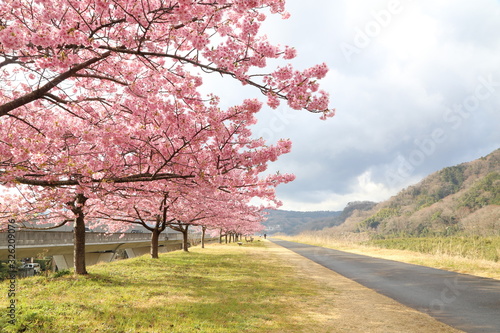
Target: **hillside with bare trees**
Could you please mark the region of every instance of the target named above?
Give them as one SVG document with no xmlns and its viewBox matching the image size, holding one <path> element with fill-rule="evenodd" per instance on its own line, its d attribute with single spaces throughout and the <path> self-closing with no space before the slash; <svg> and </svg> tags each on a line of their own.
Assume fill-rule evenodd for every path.
<svg viewBox="0 0 500 333">
<path fill-rule="evenodd" d="M 393 236 L 450 236 L 458 233 L 472 235 L 487 236 L 500 235 L 500 148 L 488 155 L 473 161 L 445 168 L 428 176 L 416 185 L 410 186 L 388 200 L 375 205 L 372 209 L 354 212 L 342 225 L 330 229 L 333 232 L 345 232 L 368 233 L 373 238 L 381 238 Z"/>
</svg>

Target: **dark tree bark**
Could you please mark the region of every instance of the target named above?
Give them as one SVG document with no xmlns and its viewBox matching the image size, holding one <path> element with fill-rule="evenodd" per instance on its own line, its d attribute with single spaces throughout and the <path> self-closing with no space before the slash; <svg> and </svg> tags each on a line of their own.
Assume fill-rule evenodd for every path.
<svg viewBox="0 0 500 333">
<path fill-rule="evenodd" d="M 205 248 L 205 238 L 206 228 L 204 225 L 202 228 L 201 244 L 201 248 Z"/>
<path fill-rule="evenodd" d="M 151 241 L 151 246 L 150 250 L 151 258 L 156 259 L 160 258 L 159 257 L 158 253 L 159 243 L 159 238 L 161 231 L 157 228 L 156 228 L 152 230 Z"/>
<path fill-rule="evenodd" d="M 74 229 L 74 264 L 75 274 L 80 275 L 85 275 L 89 273 L 86 271 L 85 252 L 85 222 L 84 217 L 83 208 L 87 199 L 83 194 L 77 194 L 75 199 L 71 204 L 72 208 L 72 212 L 76 215 Z"/>
<path fill-rule="evenodd" d="M 185 228 L 182 228 L 181 226 L 181 231 L 183 235 L 183 251 L 188 252 L 189 252 L 188 235 L 188 229 L 189 225 L 186 225 Z"/>
</svg>

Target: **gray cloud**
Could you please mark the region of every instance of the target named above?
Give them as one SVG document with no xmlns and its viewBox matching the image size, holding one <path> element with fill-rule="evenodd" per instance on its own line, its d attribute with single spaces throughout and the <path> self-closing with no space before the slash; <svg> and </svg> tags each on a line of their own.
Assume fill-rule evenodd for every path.
<svg viewBox="0 0 500 333">
<path fill-rule="evenodd" d="M 354 200 L 384 200 L 403 188 L 444 167 L 476 159 L 489 153 L 500 146 L 500 66 L 498 62 L 500 51 L 500 2 L 491 0 L 467 1 L 429 1 L 313 0 L 309 1 L 287 0 L 288 9 L 293 16 L 288 20 L 272 19 L 263 26 L 271 41 L 296 46 L 299 56 L 292 61 L 295 67 L 304 68 L 325 61 L 332 70 L 322 84 L 332 94 L 332 104 L 337 110 L 337 116 L 322 122 L 315 115 L 289 110 L 284 105 L 277 110 L 263 110 L 255 127 L 256 135 L 274 141 L 282 137 L 293 139 L 293 150 L 271 166 L 270 172 L 279 171 L 297 174 L 297 181 L 278 187 L 278 195 L 283 200 L 285 209 L 342 209 L 347 202 Z M 259 96 L 236 87 L 227 98 L 231 102 L 251 96 Z M 383 13 L 391 12 L 390 3 L 400 3 L 398 7 L 384 23 Z M 345 45 L 354 46 L 356 52 L 346 56 Z"/>
</svg>

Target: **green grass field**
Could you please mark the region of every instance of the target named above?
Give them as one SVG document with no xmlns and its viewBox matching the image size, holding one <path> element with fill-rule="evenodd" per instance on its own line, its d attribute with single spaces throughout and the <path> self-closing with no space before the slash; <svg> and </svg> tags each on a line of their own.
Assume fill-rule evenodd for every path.
<svg viewBox="0 0 500 333">
<path fill-rule="evenodd" d="M 17 324 L 8 324 L 7 309 L 7 280 L 0 285 L 3 294 L 0 298 L 0 307 L 5 313 L 0 316 L 1 332 L 111 332 L 187 332 L 307 332 L 307 324 L 314 325 L 303 314 L 299 304 L 295 300 L 299 298 L 315 297 L 319 291 L 295 277 L 291 267 L 284 264 L 268 252 L 264 242 L 255 242 L 251 245 L 212 245 L 207 249 L 193 248 L 189 254 L 179 251 L 161 255 L 160 259 L 154 260 L 146 256 L 87 267 L 90 275 L 76 277 L 71 274 L 55 277 L 45 277 L 41 276 L 17 280 Z"/>
</svg>

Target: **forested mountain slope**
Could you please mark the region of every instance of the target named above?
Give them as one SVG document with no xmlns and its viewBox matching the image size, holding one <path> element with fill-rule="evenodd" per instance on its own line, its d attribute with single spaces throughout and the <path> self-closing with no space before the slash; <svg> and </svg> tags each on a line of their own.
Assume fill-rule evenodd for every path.
<svg viewBox="0 0 500 333">
<path fill-rule="evenodd" d="M 414 186 L 410 186 L 388 200 L 376 205 L 370 210 L 360 211 L 348 218 L 338 229 L 343 231 L 368 232 L 382 236 L 395 235 L 423 236 L 430 235 L 450 235 L 460 232 L 479 235 L 500 235 L 500 148 L 488 155 L 474 161 L 450 167 L 445 168 L 430 175 Z"/>
</svg>

